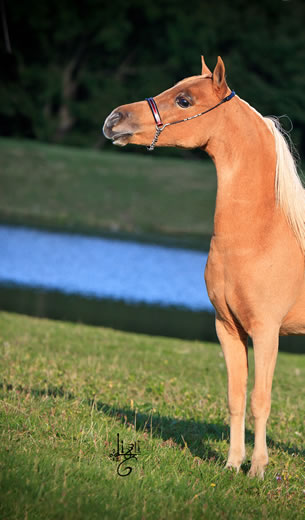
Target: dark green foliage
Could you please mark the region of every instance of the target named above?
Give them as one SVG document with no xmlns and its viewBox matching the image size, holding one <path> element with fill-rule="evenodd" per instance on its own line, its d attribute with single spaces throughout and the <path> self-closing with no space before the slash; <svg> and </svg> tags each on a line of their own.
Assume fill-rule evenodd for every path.
<svg viewBox="0 0 305 520">
<path fill-rule="evenodd" d="M 229 84 L 247 101 L 264 114 L 288 114 L 295 126 L 294 139 L 305 150 L 305 99 L 305 76 L 303 72 L 305 53 L 305 35 L 304 31 L 305 5 L 301 0 L 286 1 L 272 0 L 249 3 L 239 0 L 228 2 L 221 0 L 214 6 L 208 1 L 191 0 L 184 2 L 174 0 L 147 2 L 136 0 L 115 0 L 111 2 L 92 0 L 76 2 L 65 0 L 60 2 L 29 0 L 25 2 L 7 2 L 7 17 L 13 53 L 6 56 L 2 42 L 2 83 L 0 87 L 0 119 L 2 134 L 34 137 L 46 141 L 62 141 L 83 145 L 110 146 L 100 135 L 101 125 L 106 115 L 116 106 L 154 95 L 170 86 L 177 80 L 200 72 L 200 54 L 204 54 L 212 69 L 219 53 L 225 60 Z"/>
</svg>

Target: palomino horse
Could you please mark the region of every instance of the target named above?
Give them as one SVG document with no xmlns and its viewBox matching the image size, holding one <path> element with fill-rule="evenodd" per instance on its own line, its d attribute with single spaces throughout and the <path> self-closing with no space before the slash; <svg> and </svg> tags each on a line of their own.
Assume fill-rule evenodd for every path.
<svg viewBox="0 0 305 520">
<path fill-rule="evenodd" d="M 104 125 L 104 134 L 116 144 L 122 146 L 130 143 L 149 146 L 174 146 L 192 149 L 198 147 L 206 151 L 215 163 L 218 183 L 213 233 L 205 275 L 209 297 L 216 310 L 216 330 L 225 358 L 228 376 L 228 399 L 230 415 L 230 445 L 227 466 L 238 471 L 245 455 L 245 414 L 248 367 L 247 350 L 247 337 L 252 337 L 255 362 L 255 383 L 251 398 L 251 407 L 255 422 L 255 442 L 250 472 L 251 476 L 263 477 L 268 458 L 266 439 L 266 424 L 270 412 L 272 380 L 277 356 L 279 335 L 305 334 L 305 293 L 304 270 L 305 230 L 305 192 L 298 177 L 294 161 L 286 141 L 272 119 L 265 118 L 228 88 L 223 60 L 219 57 L 213 73 L 207 67 L 202 56 L 202 75 L 187 78 L 154 98 L 117 107 L 107 118 Z"/>
</svg>

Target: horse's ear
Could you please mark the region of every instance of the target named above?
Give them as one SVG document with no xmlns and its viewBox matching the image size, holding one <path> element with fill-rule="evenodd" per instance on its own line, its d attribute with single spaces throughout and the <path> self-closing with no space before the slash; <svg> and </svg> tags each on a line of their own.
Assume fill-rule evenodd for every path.
<svg viewBox="0 0 305 520">
<path fill-rule="evenodd" d="M 204 57 L 202 54 L 201 58 L 202 66 L 202 70 L 201 74 L 204 75 L 212 75 L 211 71 L 210 71 L 205 62 Z"/>
<path fill-rule="evenodd" d="M 213 72 L 213 85 L 215 90 L 219 93 L 221 97 L 225 96 L 228 87 L 227 86 L 225 75 L 225 67 L 223 61 L 219 55 L 218 58 L 217 63 Z"/>
</svg>

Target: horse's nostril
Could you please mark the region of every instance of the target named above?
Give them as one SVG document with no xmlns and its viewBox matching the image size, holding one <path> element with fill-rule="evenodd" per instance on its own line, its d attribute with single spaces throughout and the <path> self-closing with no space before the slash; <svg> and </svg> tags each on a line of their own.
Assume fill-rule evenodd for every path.
<svg viewBox="0 0 305 520">
<path fill-rule="evenodd" d="M 109 139 L 113 139 L 114 135 L 125 134 L 127 133 L 130 134 L 130 129 L 123 128 L 119 126 L 122 121 L 124 122 L 127 117 L 128 119 L 128 112 L 123 111 L 115 110 L 106 118 L 102 131 L 105 137 Z M 124 123 L 123 126 L 124 128 Z"/>
<path fill-rule="evenodd" d="M 108 128 L 112 128 L 117 124 L 118 124 L 121 119 L 123 119 L 124 116 L 123 115 L 121 112 L 114 112 L 107 120 L 107 126 Z"/>
</svg>

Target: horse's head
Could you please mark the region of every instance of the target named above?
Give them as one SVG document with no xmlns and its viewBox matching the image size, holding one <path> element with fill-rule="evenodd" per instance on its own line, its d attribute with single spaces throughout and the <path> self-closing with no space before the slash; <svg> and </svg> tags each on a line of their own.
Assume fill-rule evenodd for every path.
<svg viewBox="0 0 305 520">
<path fill-rule="evenodd" d="M 153 100 L 161 117 L 158 122 L 158 112 L 154 117 L 153 113 L 154 107 L 151 107 L 147 100 L 120 106 L 113 110 L 110 115 L 106 118 L 103 129 L 105 137 L 112 140 L 115 145 L 124 146 L 129 143 L 147 146 L 151 144 L 156 134 L 156 128 L 160 127 L 161 131 L 158 136 L 157 146 L 176 146 L 186 148 L 204 147 L 211 136 L 220 116 L 220 110 L 207 112 L 203 117 L 196 117 L 185 122 L 179 121 L 202 113 L 217 105 L 230 93 L 225 78 L 225 68 L 222 60 L 219 56 L 213 74 L 207 67 L 202 56 L 202 74 L 184 79 L 171 88 L 156 96 Z"/>
</svg>

